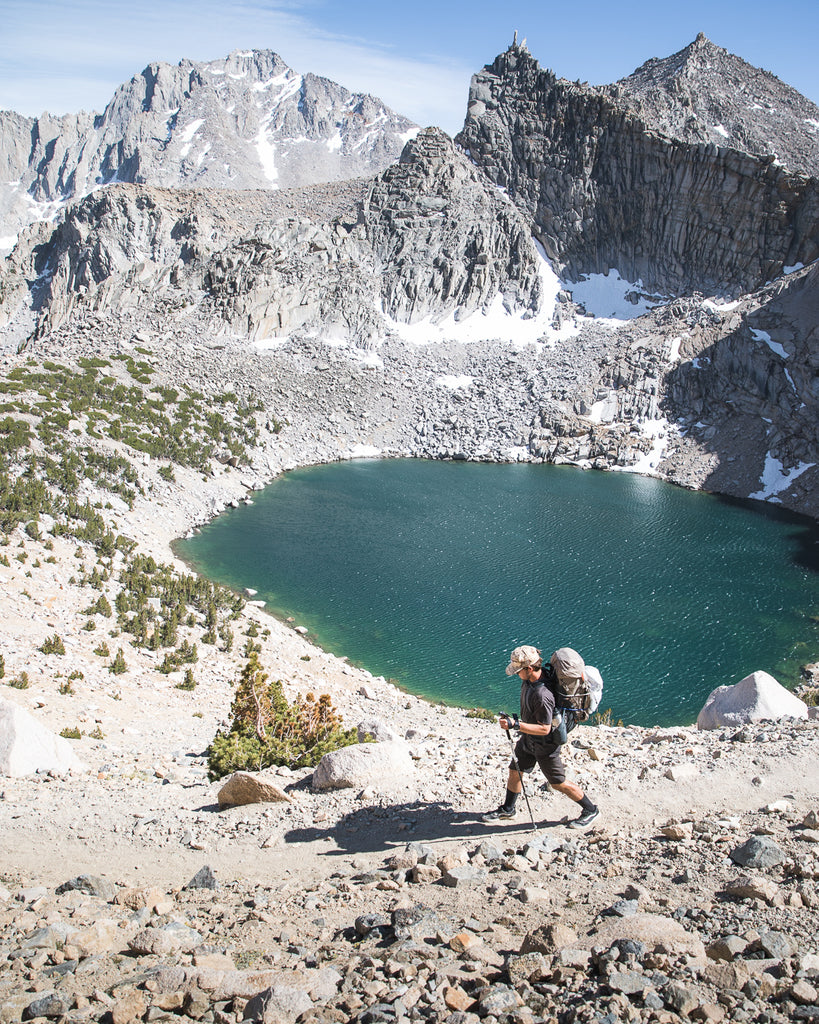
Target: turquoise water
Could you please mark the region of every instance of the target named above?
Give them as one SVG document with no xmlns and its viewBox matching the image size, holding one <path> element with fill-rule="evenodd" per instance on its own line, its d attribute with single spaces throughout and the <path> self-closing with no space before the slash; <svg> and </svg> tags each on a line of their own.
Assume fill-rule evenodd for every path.
<svg viewBox="0 0 819 1024">
<path fill-rule="evenodd" d="M 254 504 L 227 512 L 175 550 L 197 570 L 236 589 L 253 588 L 277 615 L 293 615 L 324 647 L 429 698 L 463 706 L 515 709 L 519 684 L 503 675 L 511 648 L 529 642 L 549 653 L 558 646 L 572 646 L 601 671 L 606 685 L 602 706 L 629 724 L 691 724 L 711 690 L 761 668 L 792 685 L 801 664 L 819 657 L 819 627 L 811 617 L 819 611 L 819 530 L 812 521 L 754 503 L 731 502 L 635 475 L 586 472 L 567 467 L 388 460 L 331 464 L 288 473 L 254 497 Z"/>
</svg>

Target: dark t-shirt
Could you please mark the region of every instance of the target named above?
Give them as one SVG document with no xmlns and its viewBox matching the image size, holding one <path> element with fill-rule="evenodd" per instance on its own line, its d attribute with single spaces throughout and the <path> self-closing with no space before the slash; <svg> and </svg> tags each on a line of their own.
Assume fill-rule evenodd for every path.
<svg viewBox="0 0 819 1024">
<path fill-rule="evenodd" d="M 544 666 L 540 680 L 534 683 L 524 682 L 521 687 L 520 704 L 521 710 L 520 717 L 522 722 L 531 724 L 551 725 L 555 710 L 555 695 L 549 685 L 551 678 L 549 673 Z M 527 747 L 533 751 L 537 750 L 552 749 L 556 746 L 553 740 L 545 736 L 524 735 Z"/>
</svg>

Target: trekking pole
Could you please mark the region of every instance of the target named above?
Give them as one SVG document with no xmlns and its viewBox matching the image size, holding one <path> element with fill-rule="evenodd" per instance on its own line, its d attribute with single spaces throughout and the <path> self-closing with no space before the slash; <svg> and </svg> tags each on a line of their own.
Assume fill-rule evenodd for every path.
<svg viewBox="0 0 819 1024">
<path fill-rule="evenodd" d="M 538 829 L 535 823 L 528 796 L 523 779 L 523 773 L 519 766 L 515 753 L 514 744 L 510 730 L 506 730 L 510 744 L 512 759 L 512 766 L 518 773 L 522 790 L 529 813 L 533 831 L 537 833 Z"/>
</svg>

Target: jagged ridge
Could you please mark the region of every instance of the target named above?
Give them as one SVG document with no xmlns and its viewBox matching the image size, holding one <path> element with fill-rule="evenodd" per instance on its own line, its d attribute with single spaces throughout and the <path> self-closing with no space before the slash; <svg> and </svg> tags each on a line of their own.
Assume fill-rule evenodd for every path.
<svg viewBox="0 0 819 1024">
<path fill-rule="evenodd" d="M 651 106 L 641 98 L 675 78 L 668 70 L 698 66 L 677 56 L 670 65 L 645 65 L 634 81 L 609 87 L 590 87 L 557 79 L 551 71 L 543 70 L 525 48 L 514 45 L 472 79 L 466 122 L 457 140 L 496 183 L 502 186 L 530 219 L 548 254 L 573 278 L 617 268 L 622 276 L 663 292 L 747 293 L 781 274 L 784 266 L 810 262 L 819 255 L 819 188 L 816 176 L 783 167 L 771 157 L 708 142 L 675 138 L 673 119 L 665 115 L 671 100 L 655 100 Z M 693 78 L 687 87 L 691 95 L 706 95 L 709 83 Z M 715 94 L 710 116 L 733 122 Z M 688 49 L 701 57 L 719 51 L 705 40 Z M 804 123 L 789 118 L 792 132 L 805 128 Z M 799 111 L 816 110 L 805 100 Z M 760 75 L 747 81 L 749 91 L 759 79 Z"/>
</svg>

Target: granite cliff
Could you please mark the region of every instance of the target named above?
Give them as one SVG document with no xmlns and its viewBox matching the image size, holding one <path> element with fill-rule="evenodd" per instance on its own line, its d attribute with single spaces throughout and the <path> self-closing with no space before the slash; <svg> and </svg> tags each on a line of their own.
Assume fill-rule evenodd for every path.
<svg viewBox="0 0 819 1024">
<path fill-rule="evenodd" d="M 541 68 L 524 46 L 514 45 L 472 79 L 466 122 L 457 140 L 495 183 L 504 189 L 532 221 L 534 233 L 552 260 L 572 279 L 617 268 L 623 278 L 664 294 L 738 294 L 748 292 L 781 275 L 784 267 L 810 263 L 819 255 L 819 108 L 769 74 L 752 67 L 700 35 L 692 45 L 664 60 L 653 60 L 614 85 L 594 87 L 564 80 Z"/>
</svg>

